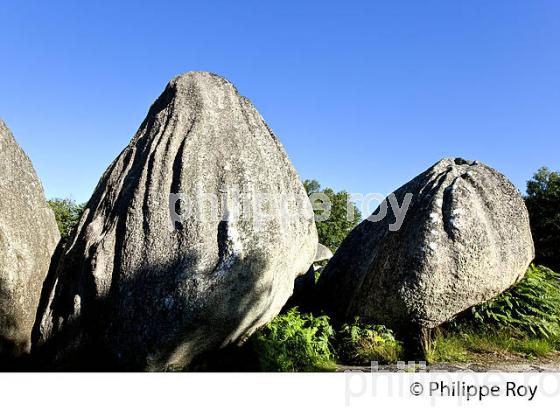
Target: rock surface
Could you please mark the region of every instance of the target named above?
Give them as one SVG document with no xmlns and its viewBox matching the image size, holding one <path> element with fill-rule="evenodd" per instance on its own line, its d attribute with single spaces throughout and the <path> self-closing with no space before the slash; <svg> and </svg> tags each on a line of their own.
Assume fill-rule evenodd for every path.
<svg viewBox="0 0 560 410">
<path fill-rule="evenodd" d="M 293 293 L 282 310 L 282 314 L 291 308 L 298 306 L 300 311 L 312 311 L 314 300 L 314 294 L 316 286 L 316 272 L 320 272 L 322 270 L 322 266 L 316 263 L 328 261 L 333 255 L 330 249 L 318 242 L 313 265 L 309 269 L 304 275 L 300 276 L 295 280 Z"/>
<path fill-rule="evenodd" d="M 29 352 L 31 344 L 31 331 L 35 318 L 44 279 L 47 273 L 53 252 L 60 237 L 54 216 L 45 199 L 43 189 L 30 160 L 19 146 L 4 122 L 0 119 L 0 361 L 14 358 Z"/>
<path fill-rule="evenodd" d="M 516 188 L 502 175 L 486 165 L 457 158 L 445 158 L 393 193 L 401 206 L 406 194 L 414 194 L 400 230 L 391 229 L 396 219 L 390 206 L 386 217 L 378 222 L 364 221 L 350 233 L 323 271 L 317 289 L 319 305 L 337 321 L 351 320 L 355 315 L 364 320 L 387 325 L 398 331 L 406 331 L 416 326 L 427 329 L 436 327 L 472 306 L 488 300 L 502 292 L 522 278 L 535 253 L 530 230 L 528 214 L 522 198 Z"/>
<path fill-rule="evenodd" d="M 300 312 L 305 312 L 310 310 L 312 306 L 314 292 L 316 287 L 315 272 L 315 267 L 312 265 L 304 275 L 297 277 L 294 283 L 294 290 L 292 296 L 287 301 L 281 312 L 282 313 L 286 313 L 290 308 L 298 307 Z"/>
<path fill-rule="evenodd" d="M 307 271 L 315 256 L 317 239 L 312 210 L 304 189 L 282 146 L 250 102 L 239 94 L 233 85 L 221 77 L 209 73 L 191 72 L 174 78 L 154 104 L 134 138 L 104 174 L 87 206 L 69 249 L 50 274 L 34 336 L 37 352 L 61 365 L 81 363 L 87 355 L 99 363 L 107 361 L 117 368 L 132 370 L 156 370 L 185 367 L 199 354 L 242 340 L 277 315 L 292 292 L 295 278 Z M 287 219 L 276 208 L 277 204 L 287 211 Z M 263 205 L 256 209 L 243 205 L 256 203 Z"/>
<path fill-rule="evenodd" d="M 317 250 L 315 256 L 314 262 L 321 262 L 326 261 L 331 259 L 333 255 L 332 251 L 327 247 L 319 243 L 317 246 Z"/>
</svg>

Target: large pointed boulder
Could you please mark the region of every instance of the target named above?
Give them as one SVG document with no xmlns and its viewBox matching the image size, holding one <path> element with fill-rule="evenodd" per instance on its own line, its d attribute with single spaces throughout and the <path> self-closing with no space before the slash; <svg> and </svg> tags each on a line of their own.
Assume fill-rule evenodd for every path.
<svg viewBox="0 0 560 410">
<path fill-rule="evenodd" d="M 93 365 L 103 363 L 123 369 L 152 370 L 186 367 L 197 355 L 243 340 L 278 314 L 293 290 L 294 279 L 307 271 L 315 255 L 317 238 L 312 209 L 303 187 L 281 144 L 248 99 L 240 96 L 233 85 L 221 77 L 206 72 L 192 72 L 174 78 L 154 104 L 133 140 L 105 172 L 86 208 L 70 247 L 52 272 L 34 338 L 38 353 L 62 365 L 84 365 L 85 358 L 93 358 Z"/>
<path fill-rule="evenodd" d="M 17 143 L 5 123 L 0 119 L 0 367 L 4 361 L 9 361 L 29 352 L 31 345 L 31 331 L 35 318 L 44 278 L 47 274 L 53 252 L 60 237 L 53 212 L 46 202 L 42 186 L 29 159 Z"/>
<path fill-rule="evenodd" d="M 320 276 L 317 293 L 319 305 L 337 321 L 351 321 L 356 315 L 366 321 L 385 324 L 403 333 L 436 327 L 472 306 L 488 300 L 502 292 L 522 278 L 535 253 L 526 208 L 520 193 L 502 174 L 477 161 L 468 161 L 458 158 L 445 158 L 401 187 L 369 218 L 356 227 L 343 242 Z M 405 209 L 406 213 L 400 227 L 395 215 L 402 216 Z"/>
</svg>

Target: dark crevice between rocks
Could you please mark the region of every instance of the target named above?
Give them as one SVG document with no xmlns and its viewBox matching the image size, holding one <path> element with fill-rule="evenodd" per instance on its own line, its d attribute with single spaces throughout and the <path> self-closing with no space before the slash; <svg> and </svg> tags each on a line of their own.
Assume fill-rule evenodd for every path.
<svg viewBox="0 0 560 410">
<path fill-rule="evenodd" d="M 58 268 L 60 259 L 65 247 L 60 243 L 53 256 L 51 266 L 44 283 L 36 318 L 32 333 L 32 347 L 31 356 L 28 362 L 28 370 L 38 371 L 69 370 L 94 371 L 111 368 L 105 359 L 106 355 L 99 353 L 103 348 L 96 344 L 91 337 L 96 331 L 95 322 L 103 316 L 99 306 L 105 301 L 98 297 L 93 275 L 90 271 L 91 265 L 89 254 L 83 263 L 79 263 L 74 260 L 76 254 L 64 255 L 72 268 L 62 276 Z M 45 342 L 40 344 L 41 321 L 49 305 L 50 296 L 54 291 L 55 297 L 51 306 L 53 332 Z M 74 311 L 74 300 L 78 295 L 80 299 L 80 316 Z M 63 320 L 62 328 L 57 328 L 58 320 Z"/>
</svg>

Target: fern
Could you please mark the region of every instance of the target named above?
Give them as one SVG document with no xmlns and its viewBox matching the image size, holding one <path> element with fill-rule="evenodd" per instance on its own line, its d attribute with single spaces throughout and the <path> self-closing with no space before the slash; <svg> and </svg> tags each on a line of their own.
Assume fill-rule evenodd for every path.
<svg viewBox="0 0 560 410">
<path fill-rule="evenodd" d="M 531 265 L 527 271 L 526 276 L 517 284 L 502 294 L 487 302 L 471 308 L 470 313 L 459 321 L 460 325 L 468 324 L 473 325 L 490 326 L 515 329 L 530 335 L 548 338 L 560 336 L 560 275 L 546 267 Z"/>
<path fill-rule="evenodd" d="M 346 362 L 358 364 L 368 364 L 372 361 L 384 362 L 385 363 L 396 362 L 400 357 L 402 353 L 402 348 L 401 343 L 396 340 L 392 331 L 384 326 L 362 323 L 357 316 L 353 323 L 343 325 L 338 333 L 337 351 L 340 358 Z"/>
<path fill-rule="evenodd" d="M 334 355 L 331 344 L 331 339 L 334 333 L 327 316 L 321 316 L 315 317 L 311 314 L 302 314 L 296 308 L 292 308 L 286 314 L 280 315 L 266 326 L 258 331 L 253 338 L 253 343 L 259 359 L 261 369 L 265 371 L 282 371 L 286 372 L 328 370 L 334 367 Z"/>
</svg>

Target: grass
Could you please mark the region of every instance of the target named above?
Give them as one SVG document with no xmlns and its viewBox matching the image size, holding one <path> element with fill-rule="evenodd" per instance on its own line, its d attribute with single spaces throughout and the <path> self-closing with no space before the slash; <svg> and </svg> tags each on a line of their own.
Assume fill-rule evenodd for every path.
<svg viewBox="0 0 560 410">
<path fill-rule="evenodd" d="M 466 314 L 436 331 L 432 347 L 427 356 L 427 360 L 432 363 L 443 362 L 449 363 L 474 361 L 484 355 L 507 355 L 525 359 L 530 359 L 546 357 L 560 349 L 560 275 L 545 267 L 531 265 L 522 280 L 514 286 L 486 303 L 473 307 Z"/>
<path fill-rule="evenodd" d="M 528 269 L 524 278 L 514 286 L 486 303 L 474 307 L 462 318 L 456 321 L 457 326 L 470 326 L 475 325 L 480 328 L 491 325 L 497 328 L 507 328 L 523 332 L 530 336 L 540 337 L 548 339 L 560 336 L 560 275 L 545 267 L 532 265 Z"/>
<path fill-rule="evenodd" d="M 428 363 L 456 363 L 475 362 L 485 356 L 512 356 L 525 359 L 545 358 L 558 350 L 558 341 L 537 336 L 530 336 L 506 329 L 497 330 L 488 328 L 476 331 L 468 332 L 463 331 L 457 332 L 436 331 L 432 349 L 428 354 L 427 359 Z"/>
<path fill-rule="evenodd" d="M 454 335 L 449 338 L 438 332 L 435 337 L 432 345 L 432 349 L 428 352 L 426 358 L 429 363 L 451 363 L 458 362 L 460 363 L 468 361 L 469 354 L 465 346 L 463 335 Z"/>
<path fill-rule="evenodd" d="M 449 363 L 486 362 L 498 360 L 530 360 L 546 357 L 560 350 L 560 276 L 548 268 L 532 265 L 528 270 L 525 278 L 513 287 L 487 302 L 472 308 L 466 314 L 436 330 L 426 358 L 429 363 Z M 353 365 L 368 365 L 372 360 L 384 364 L 405 360 L 402 343 L 395 339 L 393 332 L 385 326 L 360 322 L 359 318 L 334 330 L 327 315 L 314 316 L 308 313 L 301 313 L 295 308 L 276 318 L 253 336 L 252 341 L 262 371 L 326 371 L 335 369 L 335 360 L 341 363 Z"/>
</svg>

